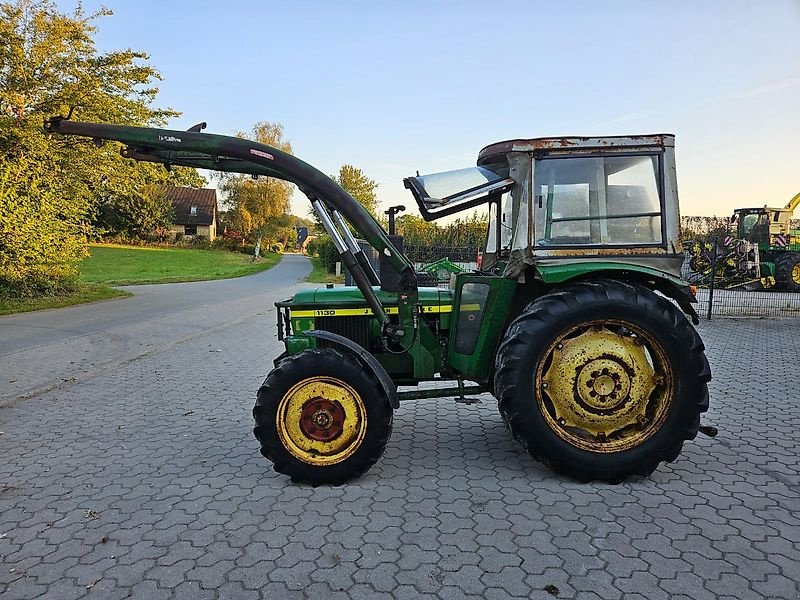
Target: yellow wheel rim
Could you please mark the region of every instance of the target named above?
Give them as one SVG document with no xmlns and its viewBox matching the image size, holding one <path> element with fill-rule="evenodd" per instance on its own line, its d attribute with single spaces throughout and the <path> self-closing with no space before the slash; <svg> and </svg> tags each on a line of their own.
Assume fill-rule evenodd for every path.
<svg viewBox="0 0 800 600">
<path fill-rule="evenodd" d="M 576 447 L 596 453 L 620 452 L 637 446 L 658 431 L 667 415 L 674 396 L 673 371 L 660 344 L 650 335 L 629 323 L 604 321 L 584 324 L 572 328 L 558 337 L 547 349 L 535 375 L 535 387 L 538 405 L 549 427 L 561 438 Z"/>
<path fill-rule="evenodd" d="M 319 466 L 333 465 L 343 461 L 357 451 L 365 436 L 367 424 L 366 408 L 359 394 L 344 381 L 328 376 L 318 376 L 305 379 L 296 384 L 284 395 L 279 404 L 276 419 L 277 430 L 284 447 L 296 458 L 308 464 Z"/>
<path fill-rule="evenodd" d="M 791 273 L 791 277 L 794 283 L 799 284 L 800 284 L 800 263 L 798 263 L 793 266 Z"/>
</svg>

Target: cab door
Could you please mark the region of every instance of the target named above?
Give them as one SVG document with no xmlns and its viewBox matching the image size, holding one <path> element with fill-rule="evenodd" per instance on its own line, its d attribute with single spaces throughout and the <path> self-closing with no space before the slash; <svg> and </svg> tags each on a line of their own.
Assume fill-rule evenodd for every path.
<svg viewBox="0 0 800 600">
<path fill-rule="evenodd" d="M 495 352 L 509 316 L 509 310 L 517 284 L 513 279 L 469 273 L 464 273 L 456 276 L 453 310 L 453 326 L 450 332 L 447 359 L 448 364 L 452 369 L 466 378 L 479 381 L 487 379 L 493 367 Z"/>
</svg>

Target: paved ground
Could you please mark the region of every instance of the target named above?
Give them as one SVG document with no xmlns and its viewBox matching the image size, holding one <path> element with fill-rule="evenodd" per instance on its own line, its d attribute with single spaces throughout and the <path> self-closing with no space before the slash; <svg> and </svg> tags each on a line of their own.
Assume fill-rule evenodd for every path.
<svg viewBox="0 0 800 600">
<path fill-rule="evenodd" d="M 776 598 L 796 600 L 800 595 L 800 407 L 796 392 L 800 385 L 800 320 L 718 320 L 700 325 L 715 373 L 708 422 L 720 427 L 720 436 L 689 442 L 680 458 L 651 477 L 617 486 L 579 484 L 555 476 L 524 455 L 509 436 L 490 398 L 470 407 L 449 400 L 408 402 L 396 412 L 394 434 L 383 460 L 357 483 L 337 488 L 294 486 L 259 456 L 249 414 L 255 391 L 277 350 L 271 309 L 250 316 L 232 313 L 212 331 L 98 371 L 0 410 L 0 598 L 334 598 L 521 598 L 632 599 Z"/>
</svg>

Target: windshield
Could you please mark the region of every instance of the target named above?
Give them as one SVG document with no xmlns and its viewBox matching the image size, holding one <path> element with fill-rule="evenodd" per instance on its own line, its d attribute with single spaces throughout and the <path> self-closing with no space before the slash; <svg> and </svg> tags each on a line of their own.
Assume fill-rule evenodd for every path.
<svg viewBox="0 0 800 600">
<path fill-rule="evenodd" d="M 536 245 L 542 247 L 581 245 L 654 245 L 662 243 L 661 204 L 659 190 L 659 161 L 657 155 L 557 158 L 537 160 L 534 173 Z"/>
<path fill-rule="evenodd" d="M 419 176 L 415 178 L 422 186 L 430 199 L 444 199 L 503 179 L 506 176 L 488 168 L 476 166 L 462 169 Z"/>
<path fill-rule="evenodd" d="M 492 198 L 509 190 L 514 183 L 508 176 L 508 164 L 496 164 L 479 167 L 472 167 L 450 171 L 406 178 L 403 183 L 413 194 L 423 217 L 427 220 L 431 220 L 484 204 Z"/>
<path fill-rule="evenodd" d="M 741 219 L 741 237 L 752 242 L 766 242 L 769 238 L 769 217 L 765 212 L 745 214 Z"/>
</svg>

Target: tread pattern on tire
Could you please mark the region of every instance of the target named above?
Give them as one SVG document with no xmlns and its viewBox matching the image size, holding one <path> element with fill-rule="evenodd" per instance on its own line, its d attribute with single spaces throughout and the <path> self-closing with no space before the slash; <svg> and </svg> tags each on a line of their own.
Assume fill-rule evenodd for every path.
<svg viewBox="0 0 800 600">
<path fill-rule="evenodd" d="M 583 481 L 597 480 L 618 483 L 630 475 L 646 476 L 652 473 L 662 461 L 673 462 L 679 454 L 684 441 L 693 439 L 698 433 L 700 414 L 708 409 L 709 401 L 707 383 L 712 377 L 702 341 L 694 328 L 675 305 L 645 287 L 609 279 L 605 281 L 574 283 L 534 301 L 512 322 L 497 353 L 495 383 L 500 412 L 516 438 L 533 458 L 545 464 L 555 471 Z M 536 367 L 528 362 L 532 345 L 548 346 L 549 340 L 541 339 L 550 322 L 587 303 L 599 306 L 621 304 L 646 310 L 660 327 L 658 335 L 669 335 L 688 357 L 689 372 L 677 373 L 676 377 L 688 380 L 678 385 L 686 385 L 693 407 L 683 407 L 683 415 L 668 443 L 660 445 L 623 470 L 613 465 L 604 467 L 585 464 L 559 454 L 531 425 L 530 413 L 533 384 L 531 371 Z M 539 411 L 534 398 L 533 409 Z M 646 440 L 641 446 L 646 446 L 650 440 Z M 528 391 L 526 376 L 530 382 Z"/>
<path fill-rule="evenodd" d="M 776 280 L 780 288 L 789 291 L 800 292 L 800 284 L 796 283 L 792 278 L 792 271 L 794 266 L 800 262 L 800 252 L 790 252 L 778 256 L 775 260 L 776 273 Z"/>
<path fill-rule="evenodd" d="M 283 356 L 276 364 L 259 389 L 253 415 L 255 421 L 254 434 L 261 444 L 261 454 L 273 462 L 274 471 L 290 476 L 294 483 L 340 485 L 362 475 L 380 459 L 391 435 L 393 412 L 385 393 L 378 380 L 350 354 L 333 348 L 306 350 L 297 354 Z M 361 382 L 348 381 L 357 391 L 365 404 L 368 416 L 367 431 L 360 447 L 354 454 L 340 463 L 328 466 L 313 466 L 298 460 L 284 448 L 276 429 L 276 418 L 278 406 L 285 392 L 302 378 L 317 375 L 329 375 L 340 378 L 348 372 L 364 378 Z"/>
</svg>

